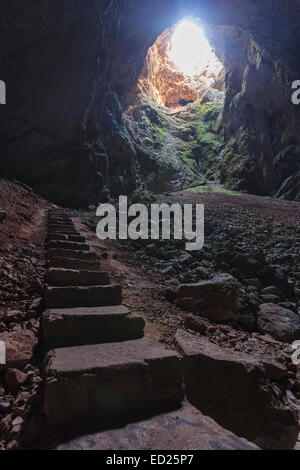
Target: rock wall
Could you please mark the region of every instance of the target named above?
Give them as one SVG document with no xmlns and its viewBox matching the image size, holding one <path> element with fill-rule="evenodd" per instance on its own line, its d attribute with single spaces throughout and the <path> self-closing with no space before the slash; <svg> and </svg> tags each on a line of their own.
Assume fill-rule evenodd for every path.
<svg viewBox="0 0 300 470">
<path fill-rule="evenodd" d="M 68 206 L 83 206 L 105 200 L 109 189 L 113 194 L 132 191 L 136 186 L 135 168 L 137 151 L 125 125 L 123 110 L 134 97 L 137 82 L 143 68 L 148 50 L 162 32 L 190 13 L 200 16 L 214 32 L 211 42 L 216 44 L 216 52 L 226 64 L 226 101 L 223 115 L 225 134 L 228 144 L 221 176 L 226 185 L 259 193 L 284 195 L 291 198 L 299 198 L 299 139 L 297 130 L 300 117 L 300 109 L 290 103 L 292 81 L 300 78 L 300 4 L 292 0 L 164 0 L 87 0 L 80 2 L 73 0 L 42 0 L 34 3 L 30 0 L 1 0 L 1 7 L 0 55 L 1 77 L 7 84 L 7 105 L 0 107 L 0 170 L 2 175 L 13 176 L 33 186 L 47 198 Z M 221 48 L 219 42 L 224 32 L 218 25 L 226 25 L 228 39 Z"/>
</svg>

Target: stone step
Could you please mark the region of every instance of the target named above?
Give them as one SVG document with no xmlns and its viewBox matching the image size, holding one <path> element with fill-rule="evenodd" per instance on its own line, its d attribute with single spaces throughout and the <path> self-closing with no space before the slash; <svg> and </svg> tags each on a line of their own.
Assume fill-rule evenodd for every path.
<svg viewBox="0 0 300 470">
<path fill-rule="evenodd" d="M 133 423 L 121 428 L 101 432 L 79 437 L 58 446 L 56 450 L 93 450 L 122 451 L 125 447 L 127 451 L 142 450 L 149 450 L 153 451 L 160 450 L 175 451 L 179 449 L 183 451 L 198 450 L 202 451 L 209 450 L 239 450 L 243 451 L 252 450 L 260 450 L 258 447 L 244 439 L 238 437 L 229 431 L 223 428 L 210 418 L 204 415 L 190 404 L 184 404 L 183 408 L 179 410 L 159 415 L 147 420 Z M 190 457 L 181 455 L 182 463 L 189 463 Z"/>
<path fill-rule="evenodd" d="M 48 226 L 48 231 L 65 230 L 75 230 L 75 228 L 73 224 L 51 224 L 49 225 Z"/>
<path fill-rule="evenodd" d="M 73 223 L 72 219 L 71 219 L 67 217 L 51 217 L 49 218 L 48 219 L 48 223 Z"/>
<path fill-rule="evenodd" d="M 68 241 L 69 237 L 66 235 L 62 234 L 58 234 L 51 232 L 52 233 L 48 233 L 47 237 L 47 241 L 58 241 L 56 240 L 64 241 Z"/>
<path fill-rule="evenodd" d="M 73 220 L 70 217 L 64 214 L 49 214 L 48 218 L 49 222 L 51 220 L 68 221 Z"/>
<path fill-rule="evenodd" d="M 48 220 L 48 224 L 52 223 L 55 224 L 62 224 L 64 223 L 69 224 L 73 224 L 73 221 L 71 219 L 67 218 L 49 218 Z"/>
<path fill-rule="evenodd" d="M 79 243 L 85 243 L 85 238 L 79 235 L 70 235 L 53 233 L 49 233 L 47 236 L 47 240 L 48 242 L 53 241 L 67 241 Z"/>
<path fill-rule="evenodd" d="M 74 225 L 73 224 L 72 220 L 68 219 L 64 219 L 50 218 L 52 219 L 48 219 L 48 225 L 53 224 L 60 224 L 58 225 L 65 224 L 70 224 Z"/>
<path fill-rule="evenodd" d="M 85 243 L 85 241 L 86 241 L 84 237 L 79 235 L 70 235 L 69 234 L 68 239 L 71 241 L 79 243 Z"/>
<path fill-rule="evenodd" d="M 80 243 L 69 241 L 65 241 L 58 240 L 54 241 L 49 241 L 47 245 L 48 249 L 56 248 L 63 249 L 68 249 L 78 251 L 76 250 L 85 251 L 89 251 L 90 249 L 89 245 L 88 245 L 84 243 Z"/>
<path fill-rule="evenodd" d="M 105 272 L 90 271 L 58 268 L 50 268 L 47 273 L 46 280 L 47 284 L 51 286 L 85 286 L 106 285 L 110 283 L 109 274 Z"/>
<path fill-rule="evenodd" d="M 105 286 L 99 286 L 79 287 L 75 286 L 65 287 L 47 287 L 45 291 L 45 308 L 61 308 L 84 307 L 106 306 L 113 305 L 120 305 L 122 302 L 122 291 L 121 286 L 115 285 L 109 285 Z"/>
<path fill-rule="evenodd" d="M 179 356 L 175 352 L 167 350 L 158 345 L 154 345 L 145 339 L 116 343 L 111 343 L 56 349 L 49 352 L 46 359 L 45 377 L 46 375 L 44 407 L 47 423 L 52 427 L 71 429 L 73 433 L 82 434 L 84 429 L 96 427 L 101 430 L 106 425 L 130 422 L 134 419 L 139 419 L 151 416 L 157 413 L 179 408 L 183 399 L 183 392 Z"/>
<path fill-rule="evenodd" d="M 195 336 L 183 330 L 178 330 L 175 339 L 183 354 L 182 368 L 187 399 L 202 412 L 216 420 L 220 425 L 236 434 L 245 438 L 254 443 L 264 450 L 290 450 L 294 448 L 299 432 L 298 414 L 294 408 L 287 403 L 284 405 L 274 387 L 270 386 L 270 377 L 266 372 L 267 362 L 262 363 L 262 356 L 257 357 L 254 350 L 250 355 L 227 348 L 223 348 L 203 336 Z M 270 369 L 282 371 L 280 364 L 276 365 L 275 357 L 269 365 Z"/>
<path fill-rule="evenodd" d="M 50 260 L 55 257 L 70 258 L 75 259 L 79 259 L 87 261 L 95 261 L 97 257 L 95 252 L 89 252 L 81 251 L 69 250 L 56 248 L 54 249 L 49 249 L 48 252 L 48 259 Z"/>
<path fill-rule="evenodd" d="M 74 236 L 78 236 L 80 235 L 78 231 L 76 229 L 74 230 L 67 230 L 59 229 L 55 230 L 53 229 L 47 233 L 51 234 L 60 235 Z"/>
<path fill-rule="evenodd" d="M 53 257 L 49 262 L 49 267 L 57 268 L 81 270 L 94 271 L 99 272 L 97 271 L 101 271 L 101 267 L 100 262 L 96 261 L 96 262 L 81 260 L 77 259 L 57 257 Z"/>
<path fill-rule="evenodd" d="M 88 344 L 96 344 L 137 339 L 143 337 L 143 332 L 145 324 L 144 320 L 140 317 L 131 316 L 127 308 L 121 305 L 116 306 L 87 308 L 53 309 L 44 311 L 42 319 L 42 326 L 44 343 L 46 350 L 57 348 Z"/>
</svg>

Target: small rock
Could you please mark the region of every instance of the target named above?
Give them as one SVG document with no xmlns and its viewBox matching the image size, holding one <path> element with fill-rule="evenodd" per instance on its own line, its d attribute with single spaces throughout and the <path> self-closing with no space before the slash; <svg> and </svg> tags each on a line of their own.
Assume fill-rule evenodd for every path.
<svg viewBox="0 0 300 470">
<path fill-rule="evenodd" d="M 245 281 L 245 285 L 250 287 L 254 287 L 258 290 L 261 290 L 261 284 L 259 280 L 259 279 L 254 278 L 256 279 L 246 279 Z"/>
<path fill-rule="evenodd" d="M 23 418 L 19 416 L 15 418 L 12 422 L 12 426 L 22 425 L 24 422 Z"/>
<path fill-rule="evenodd" d="M 6 219 L 7 215 L 8 215 L 7 212 L 1 209 L 0 210 L 0 222 L 1 222 Z"/>
<path fill-rule="evenodd" d="M 270 286 L 261 290 L 261 295 L 269 294 L 274 295 L 280 297 L 282 296 L 282 293 L 278 287 L 274 286 Z"/>
<path fill-rule="evenodd" d="M 6 372 L 5 377 L 5 381 L 7 385 L 10 390 L 15 390 L 19 388 L 26 380 L 27 379 L 27 375 L 20 371 L 16 369 L 8 369 Z"/>
<path fill-rule="evenodd" d="M 18 441 L 15 440 L 11 441 L 7 444 L 6 449 L 9 450 L 13 450 L 17 448 L 18 446 L 17 442 Z"/>
</svg>

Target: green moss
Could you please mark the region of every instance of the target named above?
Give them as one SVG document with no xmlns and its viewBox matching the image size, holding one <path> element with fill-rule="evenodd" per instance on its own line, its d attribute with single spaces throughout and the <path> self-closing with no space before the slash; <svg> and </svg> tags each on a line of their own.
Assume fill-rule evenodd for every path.
<svg viewBox="0 0 300 470">
<path fill-rule="evenodd" d="M 151 123 L 151 127 L 155 132 L 161 139 L 165 139 L 166 137 L 166 130 L 164 128 L 160 127 L 157 125 L 153 123 Z"/>
<path fill-rule="evenodd" d="M 240 196 L 243 194 L 236 191 L 232 191 L 212 184 L 209 184 L 205 186 L 200 186 L 184 190 L 187 192 L 192 192 L 197 194 L 206 193 L 220 193 L 233 196 Z"/>
</svg>

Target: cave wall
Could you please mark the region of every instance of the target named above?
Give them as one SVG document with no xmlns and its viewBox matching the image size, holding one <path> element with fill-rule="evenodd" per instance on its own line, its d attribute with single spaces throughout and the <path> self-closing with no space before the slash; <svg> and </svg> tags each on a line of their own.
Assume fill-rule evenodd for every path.
<svg viewBox="0 0 300 470">
<path fill-rule="evenodd" d="M 285 183 L 281 193 L 293 198 L 298 198 L 299 138 L 298 134 L 299 108 L 290 103 L 292 81 L 300 78 L 300 2 L 293 0 L 144 0 L 9 0 L 1 0 L 0 55 L 1 77 L 7 84 L 7 105 L 0 107 L 0 170 L 2 175 L 18 178 L 33 186 L 50 200 L 71 206 L 83 206 L 105 200 L 109 190 L 113 193 L 133 191 L 136 185 L 135 174 L 137 151 L 126 127 L 122 110 L 134 99 L 138 79 L 142 71 L 148 50 L 162 32 L 190 13 L 200 16 L 208 24 L 218 26 L 212 36 L 218 54 L 226 64 L 226 99 L 223 117 L 225 135 L 228 143 L 222 175 L 226 185 L 265 194 L 276 194 Z M 228 27 L 226 46 L 222 46 L 222 27 Z M 236 38 L 237 30 L 242 32 Z"/>
</svg>

